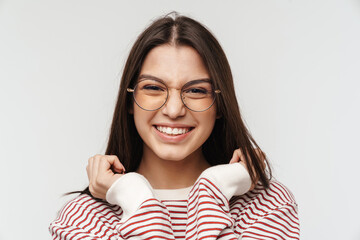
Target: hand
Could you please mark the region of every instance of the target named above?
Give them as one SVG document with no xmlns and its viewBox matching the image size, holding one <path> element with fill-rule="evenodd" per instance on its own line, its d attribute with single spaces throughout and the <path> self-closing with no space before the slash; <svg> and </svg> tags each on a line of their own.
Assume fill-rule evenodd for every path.
<svg viewBox="0 0 360 240">
<path fill-rule="evenodd" d="M 89 159 L 86 169 L 89 181 L 89 190 L 93 197 L 106 200 L 106 194 L 111 185 L 119 178 L 125 173 L 125 168 L 120 162 L 117 156 L 113 155 L 103 155 L 97 154 Z"/>
<path fill-rule="evenodd" d="M 239 162 L 245 167 L 247 171 L 249 171 L 247 167 L 246 160 L 244 155 L 240 148 L 234 151 L 233 156 L 229 163 L 231 163 L 230 164 Z M 260 157 L 262 161 L 262 169 L 265 169 L 266 166 L 265 161 L 266 157 L 265 155 L 260 149 L 256 148 L 255 151 L 258 156 L 260 156 Z M 256 182 L 252 182 L 252 184 L 250 188 L 250 191 L 254 189 L 258 180 L 258 176 L 256 176 Z M 253 172 L 255 172 L 255 170 L 253 167 Z"/>
</svg>

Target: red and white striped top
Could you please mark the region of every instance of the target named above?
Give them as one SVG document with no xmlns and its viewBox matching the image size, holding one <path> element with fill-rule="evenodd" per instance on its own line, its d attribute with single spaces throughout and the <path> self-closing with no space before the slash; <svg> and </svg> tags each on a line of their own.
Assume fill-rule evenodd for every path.
<svg viewBox="0 0 360 240">
<path fill-rule="evenodd" d="M 158 197 L 157 191 L 152 189 L 144 177 L 136 173 L 127 173 L 111 186 L 107 194 L 107 202 L 96 200 L 87 195 L 81 195 L 66 204 L 60 212 L 56 220 L 50 224 L 50 229 L 53 239 L 166 239 L 294 239 L 299 239 L 299 222 L 297 214 L 297 205 L 291 192 L 282 184 L 274 180 L 270 181 L 270 187 L 266 189 L 259 183 L 254 190 L 247 192 L 249 185 L 248 177 L 240 165 L 231 164 L 221 167 L 216 166 L 204 171 L 183 199 L 169 200 Z"/>
</svg>

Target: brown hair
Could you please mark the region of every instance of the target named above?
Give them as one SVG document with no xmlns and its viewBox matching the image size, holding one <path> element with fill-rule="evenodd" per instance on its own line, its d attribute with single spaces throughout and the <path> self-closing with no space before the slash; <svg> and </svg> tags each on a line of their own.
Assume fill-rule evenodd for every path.
<svg viewBox="0 0 360 240">
<path fill-rule="evenodd" d="M 203 154 L 210 165 L 228 164 L 235 149 L 240 148 L 244 154 L 249 172 L 253 182 L 259 181 L 267 188 L 271 177 L 271 171 L 265 155 L 259 156 L 253 147 L 260 149 L 246 127 L 241 117 L 239 108 L 235 93 L 231 70 L 224 52 L 215 37 L 200 23 L 188 17 L 179 16 L 175 11 L 156 20 L 139 35 L 130 52 L 123 71 L 119 92 L 111 126 L 109 139 L 105 155 L 117 155 L 128 173 L 136 170 L 141 162 L 143 142 L 136 129 L 133 117 L 129 112 L 133 105 L 132 95 L 127 93 L 126 89 L 134 86 L 145 58 L 151 49 L 163 44 L 186 45 L 194 48 L 198 52 L 207 68 L 215 88 L 221 90 L 221 94 L 217 96 L 216 103 L 219 119 L 216 120 L 214 128 L 210 136 L 202 146 Z M 264 158 L 268 166 L 268 176 L 266 173 L 262 163 Z M 82 193 L 90 193 L 87 187 Z"/>
</svg>

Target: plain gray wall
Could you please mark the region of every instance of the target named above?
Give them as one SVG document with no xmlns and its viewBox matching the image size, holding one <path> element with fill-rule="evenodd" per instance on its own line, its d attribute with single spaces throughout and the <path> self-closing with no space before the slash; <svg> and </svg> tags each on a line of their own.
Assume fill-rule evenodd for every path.
<svg viewBox="0 0 360 240">
<path fill-rule="evenodd" d="M 360 239 L 359 204 L 359 144 L 360 36 L 360 1 L 340 0 L 303 0 L 273 1 L 269 0 L 221 1 L 146 1 L 32 0 L 2 0 L 0 4 L 0 186 L 0 240 L 49 239 L 48 226 L 69 197 L 61 198 L 61 193 L 83 189 L 87 184 L 85 166 L 89 157 L 97 153 L 104 153 L 122 69 L 130 48 L 137 36 L 154 18 L 174 10 L 194 18 L 205 24 L 217 37 L 226 52 L 232 67 L 238 98 L 244 118 L 254 137 L 270 158 L 277 178 L 292 190 L 299 205 L 299 215 L 301 223 L 301 239 Z"/>
</svg>

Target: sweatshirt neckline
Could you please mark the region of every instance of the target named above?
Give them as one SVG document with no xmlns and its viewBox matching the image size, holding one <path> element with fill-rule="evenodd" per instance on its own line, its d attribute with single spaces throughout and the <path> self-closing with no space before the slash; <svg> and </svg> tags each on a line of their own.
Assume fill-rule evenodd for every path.
<svg viewBox="0 0 360 240">
<path fill-rule="evenodd" d="M 153 189 L 156 198 L 157 198 L 160 200 L 186 200 L 189 193 L 193 186 L 190 186 L 190 187 L 175 189 Z"/>
</svg>

